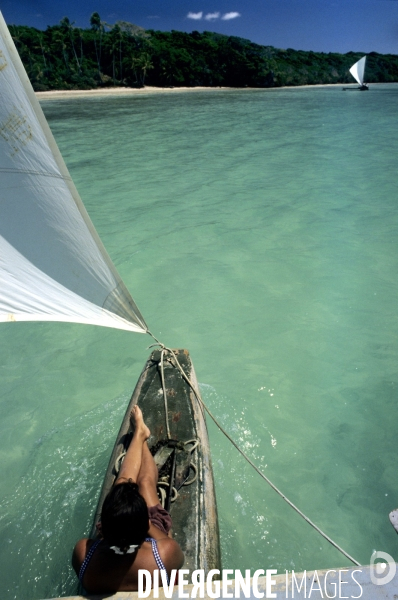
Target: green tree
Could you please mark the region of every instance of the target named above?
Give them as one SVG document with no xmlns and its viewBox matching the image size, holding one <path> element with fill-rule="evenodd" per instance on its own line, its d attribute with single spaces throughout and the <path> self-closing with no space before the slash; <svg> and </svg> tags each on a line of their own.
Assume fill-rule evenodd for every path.
<svg viewBox="0 0 398 600">
<path fill-rule="evenodd" d="M 60 25 L 61 29 L 65 31 L 66 36 L 70 36 L 69 37 L 71 43 L 71 47 L 74 55 L 78 70 L 79 74 L 81 74 L 81 68 L 76 51 L 76 49 L 74 43 L 74 26 L 73 28 L 74 23 L 71 23 L 68 17 L 63 17 L 60 22 Z"/>
<path fill-rule="evenodd" d="M 180 86 L 185 85 L 273 87 L 273 86 L 346 82 L 353 82 L 349 69 L 363 54 L 355 52 L 345 54 L 313 52 L 262 46 L 241 38 L 205 31 L 188 33 L 176 31 L 167 32 L 147 30 L 125 21 L 119 21 L 112 26 L 102 22 L 98 13 L 92 13 L 88 29 L 79 29 L 65 16 L 58 25 L 49 26 L 44 32 L 25 26 L 10 26 L 10 31 L 25 67 L 35 89 L 86 89 L 109 83 L 131 85 Z M 398 81 L 398 55 L 383 55 L 373 52 L 368 54 L 366 76 L 367 82 L 388 81 Z"/>
<path fill-rule="evenodd" d="M 95 33 L 94 41 L 96 57 L 98 68 L 98 72 L 99 78 L 101 81 L 101 60 L 102 40 L 102 36 L 104 28 L 99 14 L 98 12 L 93 12 L 90 18 L 90 22 L 91 28 Z M 98 39 L 98 46 L 97 43 L 97 37 Z"/>
<path fill-rule="evenodd" d="M 151 61 L 151 58 L 148 52 L 144 52 L 137 56 L 133 56 L 131 61 L 131 65 L 134 71 L 135 75 L 135 79 L 137 83 L 141 86 L 145 86 L 145 82 L 147 71 L 154 68 L 154 67 Z"/>
<path fill-rule="evenodd" d="M 52 34 L 52 39 L 54 51 L 56 51 L 59 49 L 61 54 L 67 70 L 70 71 L 69 64 L 69 59 L 67 51 L 67 45 L 65 37 L 65 32 L 58 27 Z"/>
</svg>

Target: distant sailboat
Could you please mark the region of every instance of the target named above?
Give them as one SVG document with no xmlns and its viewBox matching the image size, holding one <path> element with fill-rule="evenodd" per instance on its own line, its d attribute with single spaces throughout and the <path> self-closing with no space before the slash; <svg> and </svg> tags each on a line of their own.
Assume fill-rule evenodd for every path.
<svg viewBox="0 0 398 600">
<path fill-rule="evenodd" d="M 367 56 L 364 56 L 352 66 L 349 70 L 351 74 L 359 84 L 361 86 L 358 88 L 342 88 L 345 90 L 354 89 L 358 89 L 364 91 L 369 89 L 368 85 L 364 83 L 364 77 L 366 61 Z"/>
</svg>

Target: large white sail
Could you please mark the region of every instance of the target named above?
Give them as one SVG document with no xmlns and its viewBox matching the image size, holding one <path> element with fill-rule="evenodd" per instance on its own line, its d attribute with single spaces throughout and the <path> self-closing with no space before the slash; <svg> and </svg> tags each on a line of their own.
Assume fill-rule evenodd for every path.
<svg viewBox="0 0 398 600">
<path fill-rule="evenodd" d="M 67 321 L 107 326 L 139 332 L 148 331 L 145 322 L 101 242 L 73 183 L 38 102 L 3 18 L 0 12 L 0 321 Z"/>
<path fill-rule="evenodd" d="M 352 66 L 349 70 L 350 72 L 356 80 L 361 86 L 364 85 L 364 74 L 365 70 L 366 56 L 364 56 Z"/>
</svg>

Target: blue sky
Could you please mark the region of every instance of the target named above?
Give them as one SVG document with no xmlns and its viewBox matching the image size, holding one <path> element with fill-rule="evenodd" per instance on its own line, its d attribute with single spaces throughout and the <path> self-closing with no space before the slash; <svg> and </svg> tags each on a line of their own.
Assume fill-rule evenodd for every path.
<svg viewBox="0 0 398 600">
<path fill-rule="evenodd" d="M 90 16 L 94 11 L 99 12 L 101 19 L 109 23 L 119 20 L 129 21 L 148 29 L 191 31 L 215 31 L 225 34 L 243 37 L 260 44 L 286 48 L 331 52 L 347 52 L 351 50 L 364 52 L 398 53 L 398 0 L 111 0 L 0 0 L 0 8 L 7 23 L 28 25 L 43 29 L 50 25 L 58 23 L 63 16 L 68 16 L 77 26 L 88 27 Z"/>
</svg>

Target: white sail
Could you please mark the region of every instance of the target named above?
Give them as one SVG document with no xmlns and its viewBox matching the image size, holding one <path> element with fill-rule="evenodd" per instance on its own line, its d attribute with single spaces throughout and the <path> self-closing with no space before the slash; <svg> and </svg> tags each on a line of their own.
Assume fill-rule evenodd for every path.
<svg viewBox="0 0 398 600">
<path fill-rule="evenodd" d="M 3 18 L 0 12 L 0 321 L 62 321 L 86 323 L 107 326 L 139 332 L 148 331 L 145 322 L 101 242 L 73 183 L 38 102 Z"/>
<path fill-rule="evenodd" d="M 356 80 L 361 86 L 364 85 L 364 74 L 365 70 L 366 56 L 364 56 L 352 66 L 349 70 L 350 72 Z"/>
</svg>

